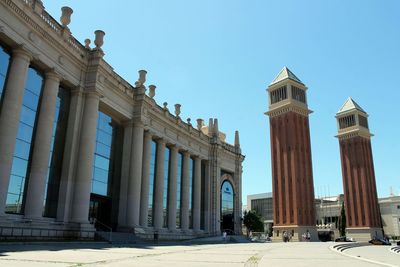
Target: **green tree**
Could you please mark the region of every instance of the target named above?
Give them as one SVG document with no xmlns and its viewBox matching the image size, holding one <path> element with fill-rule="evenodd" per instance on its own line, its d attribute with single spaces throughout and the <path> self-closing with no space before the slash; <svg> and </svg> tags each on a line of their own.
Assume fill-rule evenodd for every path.
<svg viewBox="0 0 400 267">
<path fill-rule="evenodd" d="M 342 203 L 340 219 L 339 229 L 340 233 L 340 236 L 345 236 L 346 234 L 346 216 L 345 212 L 344 201 Z"/>
<path fill-rule="evenodd" d="M 247 229 L 247 234 L 248 236 L 250 231 L 261 232 L 264 230 L 264 225 L 262 220 L 260 216 L 253 210 L 249 210 L 251 211 L 245 211 L 243 219 L 243 223 Z"/>
</svg>

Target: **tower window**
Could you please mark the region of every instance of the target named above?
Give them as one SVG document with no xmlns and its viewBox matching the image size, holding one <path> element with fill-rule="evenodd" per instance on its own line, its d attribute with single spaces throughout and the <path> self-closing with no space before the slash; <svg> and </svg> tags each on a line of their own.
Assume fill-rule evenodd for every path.
<svg viewBox="0 0 400 267">
<path fill-rule="evenodd" d="M 306 102 L 305 94 L 304 90 L 301 89 L 297 87 L 293 86 L 291 87 L 292 97 L 293 99 L 303 103 L 305 104 Z"/>
<path fill-rule="evenodd" d="M 270 91 L 271 104 L 274 104 L 281 101 L 285 99 L 287 99 L 287 87 L 285 86 L 283 86 L 271 92 Z"/>
<path fill-rule="evenodd" d="M 358 114 L 359 121 L 359 125 L 363 127 L 368 129 L 368 122 L 366 117 L 359 115 Z"/>
<path fill-rule="evenodd" d="M 339 125 L 340 129 L 348 128 L 349 127 L 354 126 L 356 125 L 355 116 L 356 115 L 349 115 L 351 116 L 342 117 L 344 118 L 339 118 Z"/>
</svg>

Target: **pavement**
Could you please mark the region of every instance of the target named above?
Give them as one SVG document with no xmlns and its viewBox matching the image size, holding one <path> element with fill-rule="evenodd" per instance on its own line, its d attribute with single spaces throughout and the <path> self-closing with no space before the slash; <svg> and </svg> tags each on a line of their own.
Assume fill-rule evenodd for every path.
<svg viewBox="0 0 400 267">
<path fill-rule="evenodd" d="M 216 244 L 214 239 L 213 243 L 200 242 L 162 243 L 155 245 L 148 243 L 133 245 L 112 245 L 104 243 L 30 243 L 24 244 L 0 243 L 0 266 L 14 267 L 12 266 L 25 267 L 60 266 L 67 267 L 90 266 L 116 266 L 120 267 L 129 266 L 147 267 L 160 266 L 167 267 L 171 266 L 176 267 L 186 266 L 195 267 L 205 266 L 220 267 L 232 267 L 301 266 L 317 266 L 330 267 L 345 266 L 358 267 L 381 266 L 400 266 L 400 254 L 396 254 L 389 251 L 390 247 L 384 246 L 367 246 L 348 249 L 341 253 L 332 248 L 335 243 L 308 242 L 274 243 L 241 243 L 221 242 Z"/>
</svg>

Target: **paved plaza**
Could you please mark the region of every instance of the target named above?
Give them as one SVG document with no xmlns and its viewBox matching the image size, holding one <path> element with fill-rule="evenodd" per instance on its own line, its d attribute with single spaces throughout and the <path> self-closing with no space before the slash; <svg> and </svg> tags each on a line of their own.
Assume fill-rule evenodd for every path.
<svg viewBox="0 0 400 267">
<path fill-rule="evenodd" d="M 380 246 L 368 246 L 350 249 L 340 253 L 332 249 L 333 243 L 296 243 L 250 243 L 204 244 L 163 244 L 155 246 L 150 244 L 123 246 L 110 245 L 102 243 L 62 243 L 30 244 L 0 244 L 0 266 L 27 266 L 31 267 L 44 266 L 138 266 L 142 267 L 159 266 L 167 267 L 194 266 L 238 267 L 275 266 L 322 266 L 327 267 L 350 266 L 354 267 L 383 266 L 400 266 L 400 254 L 396 254 L 390 251 L 390 247 Z"/>
</svg>

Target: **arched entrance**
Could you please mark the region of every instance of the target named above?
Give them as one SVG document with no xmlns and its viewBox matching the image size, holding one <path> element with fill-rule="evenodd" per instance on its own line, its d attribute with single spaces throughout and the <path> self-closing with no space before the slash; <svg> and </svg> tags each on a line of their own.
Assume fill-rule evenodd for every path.
<svg viewBox="0 0 400 267">
<path fill-rule="evenodd" d="M 228 230 L 229 233 L 230 231 L 234 232 L 234 192 L 232 184 L 227 180 L 226 180 L 222 183 L 221 190 L 221 217 L 220 215 L 221 223 L 221 231 Z"/>
</svg>

